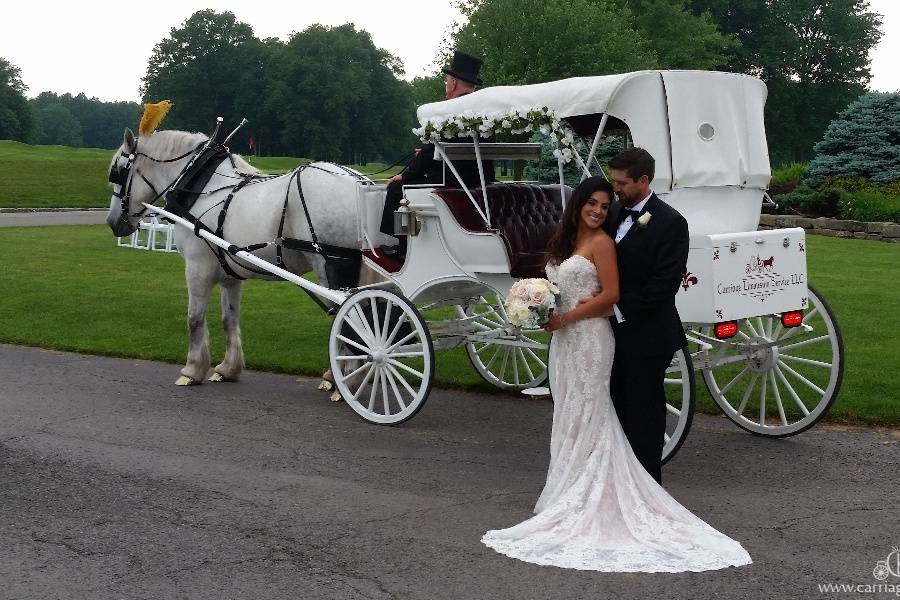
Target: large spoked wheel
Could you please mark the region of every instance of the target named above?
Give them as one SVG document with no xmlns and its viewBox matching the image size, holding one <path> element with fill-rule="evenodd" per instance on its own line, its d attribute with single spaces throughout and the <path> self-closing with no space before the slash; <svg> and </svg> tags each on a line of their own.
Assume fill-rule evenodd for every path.
<svg viewBox="0 0 900 600">
<path fill-rule="evenodd" d="M 416 307 L 406 299 L 388 291 L 371 289 L 359 291 L 347 298 L 337 311 L 332 326 L 329 347 L 330 363 L 336 387 L 342 397 L 351 408 L 367 421 L 388 425 L 399 424 L 413 417 L 423 406 L 430 392 L 434 371 L 434 350 L 427 327 Z"/>
<path fill-rule="evenodd" d="M 717 349 L 710 350 L 710 367 L 703 371 L 704 379 L 712 397 L 729 419 L 742 428 L 756 434 L 773 437 L 787 437 L 807 430 L 826 414 L 838 394 L 843 377 L 844 351 L 841 333 L 832 310 L 815 288 L 809 286 L 809 305 L 806 309 L 802 325 L 794 328 L 783 328 L 779 315 L 755 317 L 742 322 L 737 336 Z"/>
<path fill-rule="evenodd" d="M 456 307 L 459 318 L 469 320 L 477 331 L 475 335 L 481 339 L 466 342 L 466 350 L 470 361 L 480 376 L 488 382 L 502 389 L 518 390 L 540 386 L 547 381 L 549 349 L 549 334 L 542 330 L 518 330 L 509 325 L 502 300 L 499 296 L 482 296 L 466 305 Z"/>
<path fill-rule="evenodd" d="M 693 366 L 689 353 L 682 349 L 676 352 L 669 367 L 666 372 L 665 382 L 666 398 L 666 426 L 662 459 L 663 464 L 670 460 L 679 450 L 687 437 L 692 421 L 695 405 L 695 380 Z"/>
</svg>

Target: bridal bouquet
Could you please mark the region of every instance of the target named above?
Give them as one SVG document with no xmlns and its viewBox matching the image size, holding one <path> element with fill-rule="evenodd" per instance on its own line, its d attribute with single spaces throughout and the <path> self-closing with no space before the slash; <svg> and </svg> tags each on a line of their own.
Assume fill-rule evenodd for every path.
<svg viewBox="0 0 900 600">
<path fill-rule="evenodd" d="M 546 279 L 538 278 L 530 278 L 516 281 L 510 290 L 504 303 L 509 323 L 515 327 L 535 329 L 544 325 L 549 319 L 551 312 L 556 306 L 560 296 L 560 290 L 556 285 Z"/>
</svg>

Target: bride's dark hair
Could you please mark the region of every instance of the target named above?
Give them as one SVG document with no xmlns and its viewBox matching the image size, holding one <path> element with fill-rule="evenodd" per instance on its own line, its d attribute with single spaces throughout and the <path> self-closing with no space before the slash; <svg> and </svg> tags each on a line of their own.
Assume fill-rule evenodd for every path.
<svg viewBox="0 0 900 600">
<path fill-rule="evenodd" d="M 564 211 L 560 222 L 548 244 L 546 264 L 559 264 L 574 253 L 575 242 L 579 226 L 581 210 L 593 193 L 597 191 L 604 191 L 609 197 L 611 203 L 614 198 L 614 192 L 611 184 L 603 176 L 596 176 L 585 179 L 575 189 Z"/>
</svg>

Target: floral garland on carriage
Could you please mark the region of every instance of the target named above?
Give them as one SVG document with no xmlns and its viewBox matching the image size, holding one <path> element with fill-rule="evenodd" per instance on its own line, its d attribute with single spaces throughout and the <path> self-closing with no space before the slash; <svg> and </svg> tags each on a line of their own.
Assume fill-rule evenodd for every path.
<svg viewBox="0 0 900 600">
<path fill-rule="evenodd" d="M 535 132 L 539 132 L 548 137 L 553 148 L 553 156 L 565 163 L 571 162 L 576 154 L 576 139 L 570 128 L 561 121 L 554 111 L 545 106 L 524 111 L 516 110 L 510 112 L 479 115 L 471 111 L 443 118 L 439 117 L 430 118 L 419 127 L 412 130 L 424 143 L 433 143 L 458 138 L 463 136 L 487 138 L 504 133 L 516 135 Z"/>
</svg>

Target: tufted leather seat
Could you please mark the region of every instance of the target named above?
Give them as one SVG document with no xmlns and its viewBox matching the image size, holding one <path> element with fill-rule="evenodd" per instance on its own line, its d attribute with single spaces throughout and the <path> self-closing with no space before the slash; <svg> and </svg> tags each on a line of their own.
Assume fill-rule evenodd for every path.
<svg viewBox="0 0 900 600">
<path fill-rule="evenodd" d="M 545 277 L 544 266 L 547 244 L 562 216 L 559 185 L 509 184 L 496 184 L 487 186 L 490 208 L 491 229 L 496 230 L 505 244 L 510 264 L 510 274 L 516 278 Z M 435 190 L 434 194 L 445 203 L 458 222 L 464 229 L 475 232 L 488 232 L 483 220 L 463 190 L 459 189 L 445 188 Z M 480 205 L 484 206 L 481 188 L 472 188 L 471 192 Z M 572 191 L 566 188 L 567 197 Z"/>
</svg>

